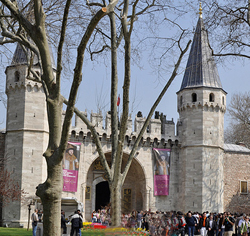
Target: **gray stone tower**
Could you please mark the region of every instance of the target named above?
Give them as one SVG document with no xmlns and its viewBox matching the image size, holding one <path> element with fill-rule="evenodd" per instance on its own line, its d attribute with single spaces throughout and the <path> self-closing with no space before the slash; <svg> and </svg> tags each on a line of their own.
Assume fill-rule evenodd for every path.
<svg viewBox="0 0 250 236">
<path fill-rule="evenodd" d="M 223 163 L 224 141 L 224 115 L 226 108 L 226 93 L 222 88 L 216 65 L 213 58 L 209 45 L 207 33 L 204 27 L 201 11 L 197 25 L 192 45 L 184 76 L 180 90 L 177 92 L 179 117 L 178 128 L 178 134 L 180 138 L 181 147 L 180 154 L 181 162 L 180 173 L 182 181 L 181 186 L 182 191 L 181 195 L 183 207 L 181 207 L 185 212 L 189 210 L 198 211 L 213 211 L 222 212 L 223 208 Z"/>
<path fill-rule="evenodd" d="M 45 180 L 43 176 L 46 176 L 46 164 L 42 155 L 46 148 L 48 137 L 47 110 L 46 109 L 45 95 L 41 83 L 27 79 L 28 73 L 28 65 L 25 53 L 24 52 L 20 45 L 17 45 L 11 65 L 6 68 L 6 83 L 7 105 L 6 141 L 5 144 L 5 156 L 7 160 L 6 168 L 13 173 L 14 178 L 19 182 L 20 188 L 24 190 L 26 194 L 24 199 L 21 201 L 17 201 L 3 209 L 3 218 L 4 222 L 13 226 L 17 227 L 22 225 L 26 226 L 28 221 L 28 208 L 27 206 L 31 200 L 35 198 L 35 189 L 38 184 Z M 40 69 L 37 58 L 34 58 L 33 69 L 40 75 Z M 33 212 L 34 205 L 32 209 Z"/>
</svg>

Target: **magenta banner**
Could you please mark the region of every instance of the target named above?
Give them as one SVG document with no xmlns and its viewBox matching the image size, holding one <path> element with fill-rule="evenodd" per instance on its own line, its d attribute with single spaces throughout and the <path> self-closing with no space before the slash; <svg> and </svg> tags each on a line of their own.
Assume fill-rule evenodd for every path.
<svg viewBox="0 0 250 236">
<path fill-rule="evenodd" d="M 153 148 L 154 162 L 154 194 L 155 196 L 162 195 L 169 195 L 169 186 L 170 168 L 170 158 L 171 150 L 169 149 L 159 149 Z"/>
<path fill-rule="evenodd" d="M 169 176 L 167 175 L 155 175 L 154 178 L 154 194 L 155 196 L 160 195 L 169 195 Z"/>
<path fill-rule="evenodd" d="M 69 141 L 64 155 L 63 162 L 63 182 L 64 180 L 63 187 L 63 191 L 70 192 L 77 192 L 78 176 L 79 165 L 80 155 L 80 151 L 81 143 L 70 142 Z"/>
<path fill-rule="evenodd" d="M 63 187 L 63 191 L 70 192 L 77 192 L 78 176 L 78 171 L 74 170 L 70 170 L 64 169 L 63 172 L 63 178 L 64 182 Z"/>
</svg>

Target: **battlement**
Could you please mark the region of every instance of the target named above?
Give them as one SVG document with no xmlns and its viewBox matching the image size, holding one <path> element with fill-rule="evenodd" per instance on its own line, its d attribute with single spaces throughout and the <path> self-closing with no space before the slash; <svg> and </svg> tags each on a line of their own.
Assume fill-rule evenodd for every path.
<svg viewBox="0 0 250 236">
<path fill-rule="evenodd" d="M 149 124 L 142 138 L 141 143 L 142 144 L 155 142 L 159 144 L 160 143 L 164 144 L 170 140 L 175 141 L 179 139 L 175 134 L 175 124 L 173 120 L 167 120 L 165 115 L 158 113 L 160 112 L 155 112 L 154 119 L 151 119 Z M 94 124 L 99 135 L 101 140 L 107 141 L 110 140 L 111 132 L 111 117 L 110 112 L 107 112 L 105 118 L 102 115 L 102 113 L 95 113 L 91 112 L 90 116 L 90 120 L 92 124 Z M 136 138 L 140 131 L 146 119 L 141 112 L 138 111 L 133 124 L 131 116 L 128 119 L 126 137 L 125 143 L 132 144 L 135 142 Z M 89 130 L 84 122 L 77 116 L 75 118 L 75 126 L 71 126 L 71 138 L 78 139 L 83 139 L 90 140 L 92 139 L 90 130 Z M 87 112 L 85 110 L 84 114 L 87 116 Z M 64 111 L 62 121 L 64 118 L 65 113 Z"/>
<path fill-rule="evenodd" d="M 187 111 L 185 110 L 194 109 L 201 109 L 204 111 L 219 112 L 225 113 L 226 111 L 226 92 L 222 89 L 206 87 L 196 87 L 198 88 L 186 89 L 181 91 L 177 93 L 178 95 L 178 113 Z"/>
<path fill-rule="evenodd" d="M 37 92 L 41 91 L 43 94 L 43 90 L 42 83 L 33 81 L 32 78 L 36 79 L 35 78 L 31 73 L 28 75 L 28 69 L 26 65 L 18 65 L 14 66 L 8 66 L 5 72 L 6 74 L 6 94 L 10 91 L 23 89 L 27 89 L 28 92 L 33 92 L 31 91 Z M 40 73 L 40 68 L 36 66 L 33 66 L 34 71 L 39 75 Z M 28 76 L 32 79 L 27 79 L 27 75 Z"/>
<path fill-rule="evenodd" d="M 205 111 L 213 111 L 217 112 L 219 111 L 223 113 L 227 112 L 226 111 L 226 105 L 221 104 L 213 102 L 192 102 L 188 103 L 185 103 L 178 107 L 178 113 L 186 111 L 188 109 L 199 109 L 199 108 L 204 110 Z"/>
</svg>

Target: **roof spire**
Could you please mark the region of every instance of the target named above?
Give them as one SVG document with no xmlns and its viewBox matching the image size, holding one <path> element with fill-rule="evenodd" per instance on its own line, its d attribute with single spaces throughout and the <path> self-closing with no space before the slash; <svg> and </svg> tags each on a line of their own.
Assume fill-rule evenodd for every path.
<svg viewBox="0 0 250 236">
<path fill-rule="evenodd" d="M 203 87 L 211 88 L 215 88 L 222 89 L 221 83 L 215 62 L 212 55 L 212 51 L 209 45 L 208 36 L 200 13 L 197 24 L 188 60 L 181 87 L 180 91 L 184 89 Z"/>
<path fill-rule="evenodd" d="M 201 19 L 202 17 L 202 10 L 201 3 L 200 1 L 199 8 L 199 13 Z"/>
</svg>

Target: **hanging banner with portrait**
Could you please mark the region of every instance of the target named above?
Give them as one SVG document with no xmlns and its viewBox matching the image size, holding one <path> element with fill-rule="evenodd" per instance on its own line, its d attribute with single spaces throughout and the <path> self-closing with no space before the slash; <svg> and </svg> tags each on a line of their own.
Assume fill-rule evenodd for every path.
<svg viewBox="0 0 250 236">
<path fill-rule="evenodd" d="M 171 149 L 161 149 L 153 148 L 153 153 L 154 159 L 153 157 L 154 163 L 154 194 L 155 196 L 164 195 L 169 195 L 169 187 L 170 167 L 170 159 Z"/>
<path fill-rule="evenodd" d="M 68 142 L 66 150 L 64 154 L 63 163 L 63 191 L 70 192 L 77 192 L 78 176 L 79 165 L 80 157 L 80 151 L 81 143 L 69 142 Z"/>
</svg>

